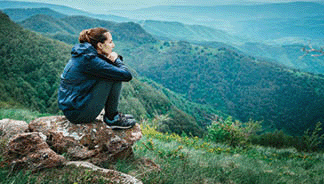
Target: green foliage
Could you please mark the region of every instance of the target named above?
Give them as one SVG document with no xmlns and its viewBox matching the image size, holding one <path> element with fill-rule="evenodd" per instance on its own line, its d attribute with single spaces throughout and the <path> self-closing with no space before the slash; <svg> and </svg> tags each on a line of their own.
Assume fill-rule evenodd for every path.
<svg viewBox="0 0 324 184">
<path fill-rule="evenodd" d="M 257 121 L 264 121 L 265 126 L 273 125 L 279 129 L 285 129 L 289 134 L 300 135 L 309 127 L 324 119 L 322 113 L 324 110 L 323 90 L 319 90 L 324 88 L 323 76 L 311 74 L 289 69 L 281 66 L 251 57 L 245 55 L 232 49 L 220 47 L 214 48 L 206 48 L 194 46 L 187 42 L 170 42 L 170 47 L 160 50 L 158 46 L 152 49 L 148 49 L 152 45 L 144 45 L 129 51 L 127 55 L 133 62 L 128 64 L 133 67 L 138 73 L 147 77 L 152 80 L 177 93 L 182 94 L 184 98 L 199 104 L 209 105 L 215 109 L 231 115 L 242 122 L 246 122 L 251 118 Z M 137 58 L 137 55 L 129 52 L 140 53 L 144 58 Z"/>
<path fill-rule="evenodd" d="M 256 135 L 257 132 L 261 130 L 261 126 L 260 122 L 255 122 L 251 120 L 245 124 L 244 125 L 238 121 L 233 121 L 232 117 L 228 117 L 228 118 L 223 121 L 224 120 L 217 120 L 217 119 L 207 128 L 208 132 L 207 139 L 216 142 L 220 142 L 229 144 L 231 146 L 246 146 L 249 142 L 250 137 Z"/>
<path fill-rule="evenodd" d="M 137 157 L 145 156 L 146 159 L 150 159 L 161 166 L 157 171 L 153 169 L 149 172 L 149 168 L 143 168 L 143 164 L 138 164 L 136 161 L 127 163 L 124 167 L 131 168 L 127 173 L 134 173 L 145 183 L 176 183 L 184 182 L 184 178 L 192 183 L 192 181 L 199 183 L 205 182 L 210 183 L 265 183 L 263 184 L 272 183 L 320 183 L 324 180 L 321 175 L 323 170 L 322 161 L 323 153 L 310 154 L 304 153 L 300 153 L 295 149 L 282 149 L 268 148 L 257 146 L 252 146 L 244 148 L 236 148 L 221 144 L 205 141 L 196 137 L 182 137 L 176 134 L 163 134 L 148 126 L 142 127 L 144 138 L 134 146 L 134 152 Z M 312 172 L 312 176 L 308 175 Z"/>
<path fill-rule="evenodd" d="M 0 183 L 7 183 L 18 184 L 35 183 L 36 181 L 36 179 L 32 177 L 30 177 L 31 173 L 30 171 L 28 172 L 22 171 L 15 173 L 9 172 L 11 171 L 6 168 L 0 168 Z"/>
<path fill-rule="evenodd" d="M 250 140 L 251 140 L 252 144 L 256 144 L 261 145 L 267 147 L 284 148 L 295 147 L 299 147 L 298 144 L 299 146 L 301 142 L 300 137 L 295 136 L 292 136 L 285 134 L 283 130 L 276 130 L 273 132 L 268 132 L 260 135 L 256 135 L 252 136 Z"/>
<path fill-rule="evenodd" d="M 153 81 L 149 79 L 144 77 L 140 77 L 139 79 L 145 83 L 146 83 L 153 87 L 159 91 L 161 91 L 177 108 L 194 117 L 200 127 L 206 128 L 211 122 L 212 116 L 217 114 L 218 116 L 227 117 L 228 115 L 219 111 L 218 111 L 210 105 L 208 104 L 201 104 L 190 101 L 183 96 L 185 95 L 178 94 L 172 91 Z"/>
<path fill-rule="evenodd" d="M 114 182 L 109 174 L 91 170 L 86 168 L 71 166 L 67 166 L 60 168 L 54 168 L 40 171 L 36 173 L 32 173 L 31 171 L 27 171 L 23 170 L 18 172 L 11 172 L 9 168 L 0 168 L 0 183 L 24 184 L 28 183 L 29 184 L 53 183 L 59 183 L 63 184 L 64 183 L 79 184 L 96 183 L 101 184 L 110 183 L 114 183 Z"/>
<path fill-rule="evenodd" d="M 12 108 L 8 109 L 4 109 L 0 108 L 0 120 L 3 119 L 10 119 L 26 121 L 28 123 L 33 120 L 39 117 L 47 116 L 51 115 L 47 113 L 40 113 L 35 111 L 31 111 L 27 109 L 14 109 Z"/>
<path fill-rule="evenodd" d="M 250 140 L 252 144 L 256 144 L 268 147 L 283 148 L 295 147 L 298 151 L 311 152 L 313 152 L 321 150 L 323 150 L 323 144 L 324 136 L 321 132 L 322 128 L 321 129 L 321 124 L 319 121 L 311 132 L 310 129 L 309 129 L 305 131 L 303 136 L 293 136 L 285 134 L 283 130 L 271 132 L 269 132 L 259 135 L 253 135 Z"/>
<path fill-rule="evenodd" d="M 1 17 L 0 26 L 1 30 L 0 37 L 0 79 L 2 89 L 5 89 L 5 92 L 0 94 L 0 101 L 6 102 L 11 101 L 10 103 L 20 105 L 42 112 L 48 112 L 51 105 L 50 103 L 50 99 L 57 89 L 59 80 L 59 76 L 68 58 L 71 47 L 58 41 L 54 41 L 39 35 L 23 29 L 12 22 L 9 19 L 6 15 L 1 13 Z M 50 111 L 58 111 L 58 109 L 53 109 Z"/>
<path fill-rule="evenodd" d="M 317 151 L 323 142 L 324 140 L 324 134 L 320 134 L 322 129 L 321 126 L 322 124 L 319 122 L 318 122 L 315 127 L 313 131 L 310 131 L 309 129 L 305 131 L 304 135 L 302 136 L 302 140 L 304 145 L 301 149 L 304 151 L 311 152 Z"/>
<path fill-rule="evenodd" d="M 165 94 L 161 92 L 144 82 L 139 81 L 139 80 L 135 78 L 128 83 L 124 84 L 119 107 L 121 111 L 133 114 L 136 119 L 140 120 L 146 118 L 153 118 L 153 122 L 152 126 L 156 127 L 159 131 L 166 132 L 174 132 L 180 135 L 183 131 L 189 134 L 202 137 L 203 133 L 203 129 L 199 127 L 195 119 L 186 113 L 177 108 L 168 98 Z"/>
</svg>

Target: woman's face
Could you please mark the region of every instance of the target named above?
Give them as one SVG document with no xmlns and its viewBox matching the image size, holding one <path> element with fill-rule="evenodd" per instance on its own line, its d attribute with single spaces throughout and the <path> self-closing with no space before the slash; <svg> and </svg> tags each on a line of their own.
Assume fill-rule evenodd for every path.
<svg viewBox="0 0 324 184">
<path fill-rule="evenodd" d="M 112 50 L 115 46 L 114 42 L 113 44 L 112 36 L 110 32 L 108 32 L 104 33 L 104 34 L 107 38 L 104 43 L 100 43 L 100 41 L 97 46 L 98 46 L 97 49 L 99 54 L 102 54 L 107 56 L 112 53 Z"/>
</svg>

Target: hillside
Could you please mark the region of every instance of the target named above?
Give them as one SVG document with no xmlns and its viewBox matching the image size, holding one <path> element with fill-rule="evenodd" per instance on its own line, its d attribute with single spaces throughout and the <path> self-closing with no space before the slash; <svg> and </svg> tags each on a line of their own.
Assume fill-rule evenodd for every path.
<svg viewBox="0 0 324 184">
<path fill-rule="evenodd" d="M 273 62 L 277 63 L 293 68 L 298 69 L 302 71 L 318 74 L 324 74 L 324 66 L 323 57 L 312 57 L 311 54 L 304 56 L 306 54 L 301 49 L 308 45 L 298 44 L 300 43 L 292 44 L 294 43 L 280 45 L 276 44 L 267 44 L 252 42 L 254 43 L 248 42 L 238 47 L 238 48 L 246 53 L 257 57 L 268 58 L 268 60 L 272 60 Z M 313 44 L 312 44 L 314 48 L 321 48 Z"/>
<path fill-rule="evenodd" d="M 272 3 L 253 5 L 230 5 L 208 6 L 158 6 L 130 11 L 125 12 L 119 11 L 113 11 L 110 13 L 117 15 L 122 15 L 131 18 L 135 17 L 144 20 L 148 17 L 153 20 L 168 21 L 178 21 L 176 22 L 195 24 L 209 26 L 218 29 L 226 30 L 230 32 L 237 33 L 245 30 L 238 30 L 238 23 L 245 21 L 263 19 L 290 18 L 301 19 L 305 17 L 320 16 L 324 16 L 324 5 L 319 3 L 307 2 L 292 2 L 290 3 Z"/>
<path fill-rule="evenodd" d="M 236 30 L 244 29 L 240 36 L 206 26 L 183 24 L 179 22 L 148 20 L 143 20 L 137 21 L 145 31 L 157 39 L 169 41 L 184 40 L 199 45 L 211 47 L 217 42 L 223 42 L 218 44 L 238 50 L 238 49 L 250 55 L 263 58 L 270 61 L 286 66 L 302 70 L 302 71 L 316 73 L 323 73 L 324 69 L 323 63 L 321 59 L 307 56 L 301 59 L 298 57 L 304 54 L 299 50 L 311 41 L 312 45 L 319 48 L 322 42 L 322 33 L 319 33 L 321 29 L 321 16 L 315 17 L 305 17 L 301 19 L 293 18 L 280 18 L 270 19 L 260 18 L 256 20 L 240 21 Z M 76 29 L 72 27 L 81 27 L 75 24 L 72 26 L 68 25 L 72 22 L 67 23 L 61 18 L 62 14 L 47 8 L 34 8 L 20 9 L 5 9 L 4 11 L 8 11 L 13 18 L 17 16 L 22 16 L 26 18 L 18 23 L 24 27 L 34 31 L 41 32 L 47 36 L 67 43 L 73 44 L 77 43 L 77 35 L 80 28 Z M 112 27 L 112 22 L 108 25 L 106 21 L 98 20 L 100 21 L 82 17 L 78 23 L 85 22 L 91 26 L 105 26 Z M 37 14 L 38 10 L 43 16 Z M 44 17 L 45 14 L 52 17 Z M 95 21 L 92 23 L 88 22 Z"/>
<path fill-rule="evenodd" d="M 257 120 L 264 120 L 265 124 L 279 129 L 283 128 L 288 132 L 295 134 L 301 134 L 308 127 L 312 126 L 319 121 L 323 121 L 324 101 L 323 87 L 324 81 L 323 76 L 310 74 L 287 68 L 238 53 L 232 50 L 220 47 L 216 49 L 191 45 L 187 42 L 164 42 L 161 47 L 156 47 L 146 52 L 145 57 L 140 60 L 134 58 L 135 63 L 130 64 L 141 74 L 150 78 L 175 92 L 182 94 L 188 99 L 201 104 L 208 104 L 245 122 L 250 118 Z M 143 52 L 144 48 L 138 48 L 133 52 Z"/>
<path fill-rule="evenodd" d="M 10 17 L 10 19 L 16 22 L 22 21 L 34 15 L 41 14 L 48 15 L 54 18 L 62 18 L 66 16 L 65 14 L 59 13 L 48 8 L 13 8 L 9 9 L 3 9 L 2 11 Z"/>
<path fill-rule="evenodd" d="M 61 34 L 65 34 L 66 37 L 71 37 L 75 38 L 82 30 L 91 28 L 96 27 L 107 27 L 114 35 L 114 40 L 121 41 L 129 42 L 138 44 L 149 43 L 153 43 L 157 40 L 151 35 L 146 32 L 139 25 L 132 22 L 123 23 L 119 23 L 97 19 L 92 18 L 83 16 L 68 16 L 61 19 L 55 19 L 49 16 L 45 15 L 35 15 L 19 23 L 25 28 L 38 32 L 50 34 L 50 36 L 58 38 L 60 40 L 58 36 L 52 33 Z M 77 43 L 77 39 L 72 42 Z M 62 41 L 65 41 L 63 36 Z"/>
<path fill-rule="evenodd" d="M 52 4 L 46 3 L 29 2 L 19 1 L 0 1 L 0 8 L 1 10 L 6 9 L 13 9 L 20 8 L 24 9 L 35 8 L 48 8 L 65 15 L 78 15 L 87 16 L 100 19 L 119 22 L 124 22 L 131 21 L 131 19 L 119 16 L 106 14 L 105 15 L 101 14 L 95 14 L 83 11 L 73 8 L 65 6 Z M 22 17 L 25 19 L 31 16 L 31 15 L 27 16 Z M 7 10 L 8 11 L 12 12 L 13 11 Z"/>
<path fill-rule="evenodd" d="M 225 32 L 226 31 L 219 30 L 204 26 L 198 25 L 189 25 L 176 22 L 158 21 L 150 20 L 143 21 L 137 21 L 147 32 L 160 38 L 167 38 L 170 40 L 175 40 L 198 41 L 216 41 L 225 43 L 236 44 L 240 45 L 244 42 L 242 38 L 237 37 Z"/>
<path fill-rule="evenodd" d="M 29 18 L 20 22 L 20 25 L 31 30 L 33 30 L 37 32 L 53 34 L 58 33 L 62 33 L 75 34 L 76 30 L 70 25 L 66 23 L 65 22 L 51 16 L 47 15 L 39 14 L 35 14 L 37 15 L 32 16 Z"/>
<path fill-rule="evenodd" d="M 290 41 L 288 40 L 284 41 L 283 39 L 281 44 L 270 43 L 250 42 L 246 42 L 243 44 L 238 46 L 238 45 L 234 46 L 218 42 L 199 42 L 201 41 L 194 42 L 190 42 L 196 45 L 204 46 L 205 47 L 218 48 L 222 47 L 234 51 L 239 54 L 249 55 L 258 58 L 284 66 L 288 67 L 292 69 L 297 69 L 301 71 L 306 72 L 317 74 L 324 74 L 324 66 L 323 57 L 314 57 L 310 55 L 312 54 L 305 55 L 306 53 L 302 51 L 302 47 L 303 48 L 309 49 L 308 44 L 301 44 L 300 42 L 294 43 L 293 39 Z M 316 49 L 321 48 L 317 44 L 313 44 L 313 42 L 309 43 Z"/>
<path fill-rule="evenodd" d="M 57 100 L 57 91 L 59 83 L 59 77 L 70 56 L 70 51 L 73 46 L 56 41 L 26 30 L 11 21 L 7 15 L 1 13 L 1 21 L 0 26 L 2 31 L 0 35 L 1 40 L 0 44 L 1 48 L 0 53 L 0 91 L 0 108 L 17 107 L 24 107 L 41 112 L 58 113 Z M 181 133 L 183 132 L 194 135 L 201 136 L 203 133 L 202 129 L 197 125 L 197 121 L 191 116 L 176 107 L 166 96 L 149 85 L 142 82 L 134 78 L 131 82 L 125 84 L 122 96 L 121 105 L 121 111 L 131 113 L 138 119 L 145 118 L 154 118 L 155 116 L 164 115 L 169 117 L 170 121 L 162 127 L 160 131 Z"/>
<path fill-rule="evenodd" d="M 57 79 L 58 75 L 61 71 L 62 67 L 68 60 L 68 54 L 71 47 L 60 42 L 52 40 L 31 32 L 25 30 L 11 21 L 7 15 L 0 13 L 1 19 L 0 25 L 1 29 L 0 37 L 1 39 L 0 43 L 1 47 L 0 54 L 1 66 L 0 75 L 1 95 L 0 100 L 2 104 L 21 105 L 29 107 L 39 111 L 50 111 L 52 105 L 56 97 L 54 94 L 58 86 Z M 45 72 L 47 75 L 43 76 Z"/>
<path fill-rule="evenodd" d="M 253 38 L 254 41 L 259 40 L 273 40 L 283 38 L 303 38 L 308 40 L 312 40 L 323 39 L 324 35 L 322 31 L 324 22 L 323 17 L 324 15 L 320 15 L 310 16 L 304 15 L 307 17 L 288 17 L 288 18 L 284 16 L 276 18 L 269 19 L 265 18 L 254 20 L 243 21 L 238 23 L 237 29 L 241 31 L 239 35 L 247 37 Z M 324 9 L 319 6 L 318 9 Z"/>
</svg>

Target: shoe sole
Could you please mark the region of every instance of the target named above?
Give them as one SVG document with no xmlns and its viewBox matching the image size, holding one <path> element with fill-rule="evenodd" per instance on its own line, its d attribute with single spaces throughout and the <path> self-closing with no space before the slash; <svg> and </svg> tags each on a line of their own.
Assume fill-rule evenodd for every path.
<svg viewBox="0 0 324 184">
<path fill-rule="evenodd" d="M 106 126 L 114 130 L 118 130 L 119 129 L 120 130 L 125 129 L 129 129 L 133 127 L 135 125 L 128 126 L 124 127 L 126 126 L 110 126 L 108 125 Z"/>
</svg>

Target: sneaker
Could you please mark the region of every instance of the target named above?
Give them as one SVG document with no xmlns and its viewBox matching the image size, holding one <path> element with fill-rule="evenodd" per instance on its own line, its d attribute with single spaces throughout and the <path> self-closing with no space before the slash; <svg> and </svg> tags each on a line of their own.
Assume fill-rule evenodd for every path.
<svg viewBox="0 0 324 184">
<path fill-rule="evenodd" d="M 119 113 L 114 117 L 114 119 L 113 120 L 109 120 L 105 115 L 104 117 L 104 121 L 110 128 L 115 129 L 127 129 L 131 128 L 136 124 L 136 120 L 134 119 L 132 115 L 126 115 Z"/>
</svg>

